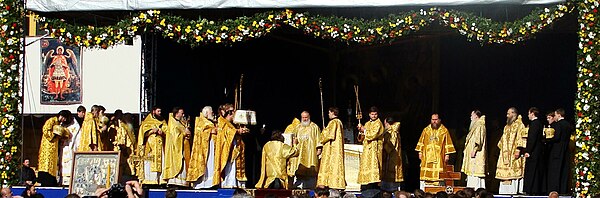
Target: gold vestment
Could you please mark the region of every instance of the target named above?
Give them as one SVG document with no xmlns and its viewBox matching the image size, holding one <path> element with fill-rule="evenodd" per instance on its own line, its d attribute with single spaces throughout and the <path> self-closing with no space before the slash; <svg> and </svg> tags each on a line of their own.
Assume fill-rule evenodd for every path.
<svg viewBox="0 0 600 198">
<path fill-rule="evenodd" d="M 207 118 L 201 113 L 199 117 L 196 117 L 195 121 L 194 136 L 190 162 L 189 167 L 187 171 L 187 181 L 192 182 L 196 181 L 206 173 L 207 167 L 207 161 L 209 153 L 210 144 L 210 140 L 214 138 L 211 132 L 215 128 L 215 124 Z"/>
<path fill-rule="evenodd" d="M 399 130 L 401 123 L 399 122 L 395 122 L 385 131 L 384 136 L 383 168 L 382 172 L 382 181 L 391 182 L 403 182 L 403 169 L 401 147 L 401 140 Z"/>
<path fill-rule="evenodd" d="M 421 135 L 418 143 L 415 150 L 420 152 L 422 154 L 420 174 L 420 180 L 425 181 L 442 181 L 439 177 L 439 173 L 443 171 L 446 165 L 445 160 L 444 161 L 445 156 L 456 152 L 454 147 L 452 141 L 451 137 L 446 127 L 441 123 L 438 129 L 433 129 L 430 124 L 424 129 Z"/>
<path fill-rule="evenodd" d="M 258 188 L 268 188 L 271 183 L 276 179 L 280 179 L 284 188 L 288 190 L 288 177 L 286 168 L 287 160 L 290 157 L 297 154 L 297 150 L 293 147 L 279 141 L 269 141 L 264 145 L 262 153 L 261 164 L 260 178 L 255 187 Z"/>
<path fill-rule="evenodd" d="M 80 143 L 79 141 L 78 151 L 91 151 L 91 149 L 90 145 L 95 144 L 97 148 L 98 151 L 102 151 L 104 148 L 103 143 L 100 136 L 100 132 L 98 128 L 98 125 L 97 120 L 91 112 L 87 112 L 84 119 L 83 124 L 82 122 L 81 132 Z"/>
<path fill-rule="evenodd" d="M 63 137 L 70 137 L 71 134 L 65 127 L 61 126 L 57 116 L 49 118 L 45 123 L 42 129 L 42 135 L 39 152 L 38 161 L 38 171 L 46 172 L 53 176 L 56 176 L 58 172 L 58 152 L 60 139 Z"/>
<path fill-rule="evenodd" d="M 132 174 L 130 175 L 135 175 L 136 171 L 134 159 L 134 154 L 136 150 L 135 145 L 136 147 L 136 140 L 132 125 L 118 120 L 117 125 L 111 125 L 111 128 L 114 128 L 116 131 L 115 141 L 113 143 L 115 151 L 120 151 L 121 157 L 125 162 L 124 164 L 122 160 L 120 163 L 127 166 L 121 168 L 127 168 L 128 169 L 124 172 Z"/>
<path fill-rule="evenodd" d="M 222 174 L 228 162 L 235 161 L 236 171 L 236 179 L 239 181 L 247 181 L 245 170 L 245 153 L 244 149 L 245 145 L 241 137 L 237 132 L 237 130 L 233 124 L 223 117 L 219 117 L 217 127 L 217 138 L 215 149 L 215 172 L 213 180 L 213 184 L 217 185 L 221 183 L 224 176 Z"/>
<path fill-rule="evenodd" d="M 150 164 L 150 172 L 162 172 L 162 164 L 164 141 L 164 137 L 158 134 L 152 132 L 153 129 L 159 129 L 165 133 L 168 131 L 168 127 L 167 123 L 163 120 L 159 120 L 150 114 L 141 123 L 138 135 L 138 139 L 137 155 L 144 160 L 148 159 L 151 163 Z M 145 180 L 144 175 L 144 166 L 143 161 L 138 164 L 137 175 L 142 184 L 160 184 L 156 182 L 162 183 L 164 181 L 155 181 Z"/>
<path fill-rule="evenodd" d="M 470 126 L 469 131 L 465 141 L 465 146 L 463 154 L 463 162 L 462 166 L 461 171 L 467 175 L 477 177 L 485 177 L 486 148 L 486 137 L 485 116 L 481 116 L 479 119 Z M 471 158 L 471 154 L 474 150 L 476 153 L 475 158 Z"/>
<path fill-rule="evenodd" d="M 285 133 L 294 134 L 299 144 L 295 147 L 298 151 L 297 157 L 291 157 L 289 161 L 288 174 L 291 176 L 299 175 L 302 176 L 317 176 L 318 172 L 318 166 L 319 160 L 317 154 L 317 148 L 322 146 L 319 141 L 320 131 L 319 127 L 311 121 L 309 125 L 305 126 L 299 123 L 294 127 L 290 129 L 291 124 L 287 129 Z"/>
<path fill-rule="evenodd" d="M 174 117 L 173 113 L 169 114 L 168 130 L 165 137 L 164 163 L 164 168 L 162 173 L 165 180 L 173 178 L 180 174 L 185 167 L 183 166 L 185 158 L 184 157 L 184 139 L 186 128 L 181 122 Z"/>
<path fill-rule="evenodd" d="M 342 122 L 338 118 L 330 120 L 326 128 L 322 131 L 320 139 L 323 146 L 321 163 L 319 167 L 319 171 L 317 181 L 317 185 L 326 186 L 335 189 L 345 189 L 346 185 L 345 176 L 344 153 L 343 127 Z"/>
<path fill-rule="evenodd" d="M 497 163 L 496 178 L 502 180 L 508 180 L 519 179 L 523 177 L 524 161 L 522 157 L 515 158 L 514 153 L 518 151 L 518 147 L 525 147 L 525 145 L 522 137 L 526 134 L 526 129 L 523 123 L 520 114 L 517 119 L 513 123 L 505 125 L 501 139 L 498 143 L 498 147 L 500 150 L 499 157 Z"/>
<path fill-rule="evenodd" d="M 384 127 L 380 120 L 376 119 L 377 120 L 369 120 L 364 126 L 365 130 L 364 131 L 365 138 L 362 142 L 363 146 L 363 151 L 360 156 L 360 161 L 359 172 L 357 181 L 359 184 L 366 185 L 366 184 L 380 182 L 381 180 L 380 170 L 382 169 L 382 157 L 383 141 Z"/>
</svg>

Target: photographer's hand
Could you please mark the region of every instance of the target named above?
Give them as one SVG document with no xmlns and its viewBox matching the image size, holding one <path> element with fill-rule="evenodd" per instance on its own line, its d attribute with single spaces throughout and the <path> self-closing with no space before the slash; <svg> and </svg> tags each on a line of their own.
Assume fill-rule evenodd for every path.
<svg viewBox="0 0 600 198">
<path fill-rule="evenodd" d="M 142 188 L 140 183 L 139 182 L 134 180 L 131 180 L 126 182 L 127 186 L 131 186 L 133 191 L 140 197 L 144 197 L 144 192 Z M 129 193 L 128 194 L 129 196 Z"/>
</svg>

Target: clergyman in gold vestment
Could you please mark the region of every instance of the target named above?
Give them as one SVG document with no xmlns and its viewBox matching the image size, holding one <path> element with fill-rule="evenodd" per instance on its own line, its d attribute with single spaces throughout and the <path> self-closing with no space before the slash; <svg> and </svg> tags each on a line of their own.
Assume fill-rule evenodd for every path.
<svg viewBox="0 0 600 198">
<path fill-rule="evenodd" d="M 215 141 L 217 130 L 214 121 L 214 114 L 211 106 L 205 106 L 202 110 L 200 116 L 196 117 L 195 123 L 193 143 L 190 162 L 187 172 L 187 181 L 192 182 L 192 186 L 196 189 L 209 188 L 213 187 L 213 182 L 215 166 Z"/>
<path fill-rule="evenodd" d="M 525 143 L 522 138 L 527 130 L 522 121 L 522 117 L 518 113 L 517 108 L 512 107 L 507 110 L 507 123 L 503 131 L 502 137 L 498 143 L 498 147 L 500 150 L 498 161 L 497 160 L 496 178 L 500 180 L 499 194 L 516 194 L 522 191 L 522 182 L 524 167 L 524 161 L 519 149 L 519 147 L 525 147 Z"/>
<path fill-rule="evenodd" d="M 119 168 L 119 175 L 124 176 L 131 176 L 136 174 L 134 154 L 136 150 L 136 139 L 133 129 L 131 113 L 123 114 L 122 110 L 116 110 L 113 116 L 113 122 L 109 128 L 109 131 L 116 131 L 116 135 L 112 144 L 114 145 L 113 150 L 116 151 L 120 151 L 121 158 Z"/>
<path fill-rule="evenodd" d="M 221 188 L 239 188 L 237 187 L 245 188 L 245 184 L 247 180 L 245 172 L 245 145 L 242 139 L 241 135 L 249 132 L 248 128 L 236 128 L 232 123 L 235 111 L 232 104 L 225 104 L 218 108 L 221 116 L 218 118 L 217 129 L 217 138 L 215 152 L 215 172 L 213 180 L 213 184 L 216 185 L 221 184 Z"/>
<path fill-rule="evenodd" d="M 401 140 L 399 131 L 401 123 L 396 121 L 391 117 L 386 118 L 384 123 L 385 129 L 384 137 L 383 158 L 382 181 L 381 185 L 383 190 L 390 192 L 399 191 L 400 183 L 404 181 L 403 172 L 403 165 L 401 147 Z"/>
<path fill-rule="evenodd" d="M 446 127 L 442 124 L 438 114 L 433 114 L 431 117 L 431 124 L 429 125 L 423 130 L 415 150 L 419 152 L 419 157 L 421 161 L 420 171 L 421 189 L 424 189 L 426 183 L 435 183 L 442 180 L 439 177 L 439 173 L 443 171 L 449 159 L 449 155 L 456 152 L 450 135 Z"/>
<path fill-rule="evenodd" d="M 140 126 L 138 135 L 137 156 L 141 158 L 141 162 L 138 164 L 137 175 L 140 182 L 145 185 L 158 185 L 166 183 L 161 177 L 163 165 L 163 155 L 164 139 L 165 133 L 168 129 L 168 125 L 163 119 L 161 115 L 162 109 L 154 106 L 151 112 L 142 122 Z"/>
<path fill-rule="evenodd" d="M 330 107 L 328 114 L 330 120 L 326 128 L 322 131 L 320 140 L 323 145 L 322 157 L 317 180 L 317 187 L 328 187 L 334 189 L 345 189 L 346 185 L 345 176 L 344 153 L 343 130 L 343 126 L 338 117 L 339 109 L 335 107 Z"/>
<path fill-rule="evenodd" d="M 298 157 L 291 157 L 289 161 L 288 172 L 289 176 L 293 178 L 293 188 L 298 188 L 311 189 L 315 187 L 316 183 L 316 178 L 318 173 L 319 161 L 318 156 L 321 153 L 322 145 L 319 140 L 320 136 L 320 128 L 313 122 L 311 122 L 309 112 L 303 111 L 301 114 L 301 121 L 294 119 L 294 122 L 287 127 L 285 133 L 294 134 L 298 142 L 297 148 L 298 152 Z"/>
<path fill-rule="evenodd" d="M 483 116 L 479 110 L 475 110 L 471 112 L 471 123 L 469 128 L 469 132 L 466 138 L 465 142 L 465 146 L 463 154 L 463 162 L 462 166 L 461 171 L 467 175 L 467 187 L 476 189 L 481 188 L 485 188 L 485 173 L 486 151 L 486 137 L 485 116 Z"/>
<path fill-rule="evenodd" d="M 186 144 L 191 134 L 189 130 L 187 121 L 184 116 L 184 109 L 176 106 L 169 115 L 169 120 L 168 124 L 169 128 L 166 133 L 165 140 L 164 160 L 163 179 L 167 180 L 167 185 L 189 186 L 186 180 L 187 166 L 189 163 L 189 156 L 186 156 L 186 152 L 190 152 L 189 142 Z"/>
<path fill-rule="evenodd" d="M 289 189 L 288 182 L 288 177 L 286 165 L 287 165 L 287 160 L 291 157 L 298 154 L 295 146 L 299 143 L 295 138 L 293 141 L 293 146 L 288 145 L 284 143 L 284 138 L 280 131 L 274 131 L 271 137 L 271 141 L 267 142 L 264 146 L 262 152 L 260 178 L 255 187 L 258 188 L 281 189 Z"/>
<path fill-rule="evenodd" d="M 60 141 L 64 141 L 71 137 L 71 133 L 62 125 L 68 120 L 72 120 L 71 112 L 67 110 L 61 110 L 57 115 L 47 120 L 42 129 L 42 135 L 39 152 L 38 161 L 38 182 L 43 186 L 48 186 L 53 187 L 58 185 L 56 177 L 58 173 L 58 161 Z"/>
<path fill-rule="evenodd" d="M 365 186 L 369 184 L 375 184 L 375 187 L 380 188 L 376 185 L 381 181 L 382 157 L 384 128 L 384 127 L 378 116 L 378 109 L 375 107 L 371 107 L 369 111 L 369 121 L 367 121 L 363 127 L 359 122 L 358 128 L 359 132 L 364 134 L 364 138 L 359 139 L 363 145 L 363 151 L 360 155 L 360 163 L 357 183 Z"/>
<path fill-rule="evenodd" d="M 101 107 L 97 105 L 93 105 L 90 112 L 86 113 L 83 123 L 81 127 L 81 135 L 79 144 L 78 151 L 101 151 L 104 147 L 101 137 L 102 128 L 100 128 L 99 120 L 98 119 L 100 116 Z"/>
</svg>

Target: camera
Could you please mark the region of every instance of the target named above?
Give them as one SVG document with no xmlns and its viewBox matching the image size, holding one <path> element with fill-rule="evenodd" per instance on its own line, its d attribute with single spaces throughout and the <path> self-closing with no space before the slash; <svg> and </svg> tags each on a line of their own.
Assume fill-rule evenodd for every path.
<svg viewBox="0 0 600 198">
<path fill-rule="evenodd" d="M 113 184 L 109 190 L 108 190 L 107 194 L 108 198 L 120 198 L 127 197 L 127 193 L 123 184 L 117 183 L 119 184 Z"/>
</svg>

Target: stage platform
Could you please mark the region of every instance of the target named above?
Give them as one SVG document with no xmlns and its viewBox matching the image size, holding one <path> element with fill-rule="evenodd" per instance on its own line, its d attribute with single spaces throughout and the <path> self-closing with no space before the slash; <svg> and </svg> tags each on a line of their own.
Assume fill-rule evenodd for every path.
<svg viewBox="0 0 600 198">
<path fill-rule="evenodd" d="M 233 189 L 220 189 L 216 190 L 177 190 L 177 198 L 194 198 L 198 197 L 213 198 L 219 198 L 232 197 L 235 190 Z M 37 187 L 36 190 L 47 198 L 61 198 L 65 197 L 68 193 L 68 187 Z M 250 193 L 255 195 L 256 198 L 261 198 L 268 194 L 274 194 L 280 197 L 287 197 L 291 195 L 293 191 L 285 190 L 265 190 L 247 189 Z M 148 198 L 164 198 L 165 196 L 166 189 L 150 189 Z M 533 196 L 511 195 L 496 195 L 493 197 L 500 198 L 546 198 L 549 196 Z M 12 187 L 13 195 L 20 195 L 23 191 L 25 187 L 19 186 Z M 361 197 L 360 192 L 348 192 L 357 195 L 357 197 Z M 307 191 L 311 197 L 315 194 L 311 191 Z M 560 196 L 560 198 L 569 198 L 572 196 Z"/>
</svg>

